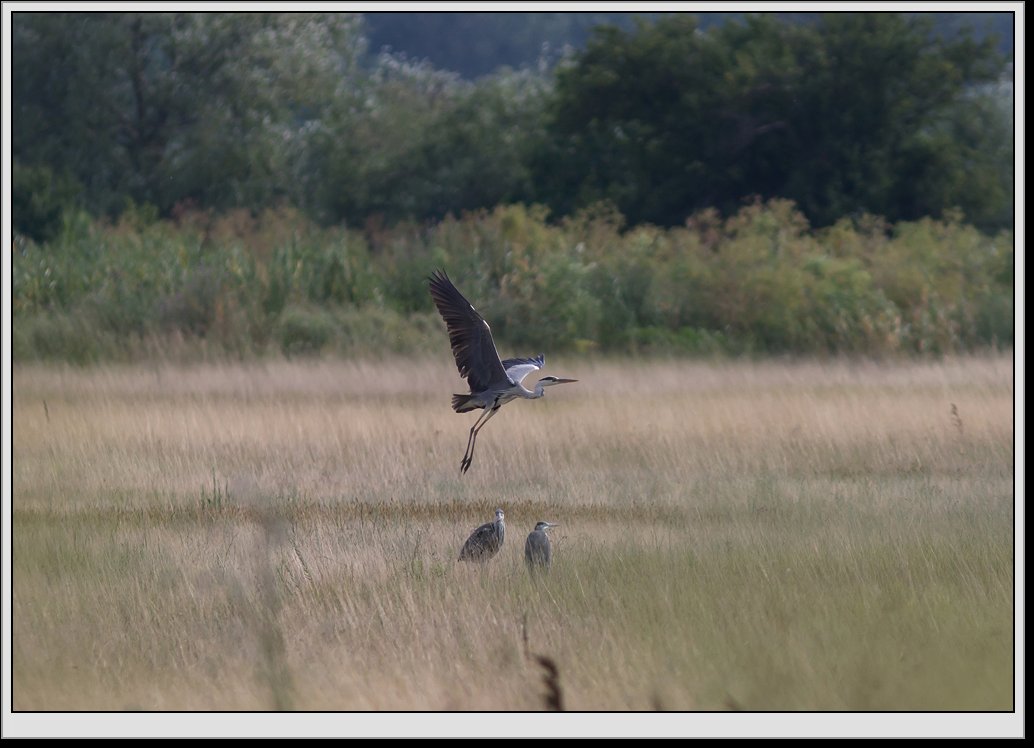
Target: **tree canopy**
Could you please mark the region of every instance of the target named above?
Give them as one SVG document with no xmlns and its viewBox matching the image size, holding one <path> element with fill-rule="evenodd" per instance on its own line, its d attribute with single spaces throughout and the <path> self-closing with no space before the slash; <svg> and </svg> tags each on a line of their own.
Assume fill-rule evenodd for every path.
<svg viewBox="0 0 1034 748">
<path fill-rule="evenodd" d="M 788 25 L 762 14 L 703 33 L 692 16 L 670 16 L 628 32 L 612 26 L 599 29 L 587 47 L 557 73 L 556 90 L 549 107 L 549 155 L 540 171 L 548 202 L 565 211 L 601 200 L 611 200 L 631 223 L 679 224 L 691 212 L 711 205 L 729 212 L 751 195 L 792 198 L 814 222 L 825 225 L 842 216 L 870 211 L 894 220 L 938 213 L 947 207 L 959 207 L 976 223 L 992 225 L 1011 220 L 1004 205 L 1012 179 L 1009 121 L 977 111 L 989 104 L 975 92 L 998 78 L 1002 67 L 991 39 L 942 41 L 930 33 L 930 18 L 884 14 L 827 13 L 816 25 Z M 971 124 L 979 117 L 986 125 L 982 133 Z"/>
<path fill-rule="evenodd" d="M 504 68 L 472 81 L 398 53 L 370 50 L 363 16 L 337 13 L 20 13 L 13 14 L 13 199 L 15 229 L 40 241 L 54 236 L 68 207 L 114 217 L 133 205 L 170 217 L 187 210 L 259 210 L 286 203 L 324 224 L 372 226 L 424 221 L 507 203 L 542 204 L 558 219 L 599 202 L 611 203 L 631 224 L 679 225 L 696 211 L 713 206 L 728 215 L 753 197 L 792 199 L 815 226 L 865 211 L 898 221 L 960 209 L 967 220 L 989 230 L 1012 224 L 1012 82 L 994 39 L 961 32 L 949 38 L 931 32 L 939 14 L 836 13 L 806 24 L 791 24 L 774 14 L 757 14 L 703 28 L 692 15 L 668 14 L 641 20 L 634 27 L 598 26 L 585 46 L 551 67 Z"/>
</svg>

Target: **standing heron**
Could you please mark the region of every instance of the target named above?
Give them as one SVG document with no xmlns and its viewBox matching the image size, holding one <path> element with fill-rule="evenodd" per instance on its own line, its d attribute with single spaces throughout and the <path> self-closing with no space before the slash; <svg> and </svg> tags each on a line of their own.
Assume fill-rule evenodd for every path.
<svg viewBox="0 0 1034 748">
<path fill-rule="evenodd" d="M 503 544 L 505 536 L 504 511 L 498 508 L 495 512 L 495 520 L 480 526 L 473 531 L 464 544 L 457 560 L 463 561 L 486 562 L 497 554 Z"/>
<path fill-rule="evenodd" d="M 546 569 L 550 568 L 552 556 L 551 544 L 547 531 L 559 525 L 544 521 L 539 521 L 532 532 L 528 535 L 525 546 L 525 560 L 529 570 L 533 571 L 538 568 Z"/>
<path fill-rule="evenodd" d="M 550 376 L 540 379 L 531 391 L 521 384 L 525 376 L 544 367 L 544 354 L 535 357 L 500 360 L 488 323 L 456 288 L 444 272 L 438 269 L 429 279 L 429 287 L 432 298 L 447 326 L 452 349 L 460 376 L 466 379 L 470 389 L 470 394 L 453 394 L 452 407 L 458 414 L 481 408 L 485 411 L 470 429 L 467 446 L 460 468 L 461 474 L 469 470 L 478 433 L 503 404 L 518 398 L 535 399 L 544 397 L 544 387 L 578 381 Z"/>
</svg>

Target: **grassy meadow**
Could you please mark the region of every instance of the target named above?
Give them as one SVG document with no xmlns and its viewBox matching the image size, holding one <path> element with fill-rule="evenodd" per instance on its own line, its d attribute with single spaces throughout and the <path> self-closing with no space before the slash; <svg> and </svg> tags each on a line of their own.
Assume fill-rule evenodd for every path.
<svg viewBox="0 0 1034 748">
<path fill-rule="evenodd" d="M 457 473 L 474 414 L 452 414 L 448 397 L 463 387 L 447 354 L 432 358 L 97 366 L 16 365 L 13 372 L 13 710 L 540 710 L 556 697 L 567 710 L 1010 710 L 1014 709 L 1013 364 L 1011 355 L 910 362 L 810 361 L 719 362 L 550 359 L 546 373 L 581 380 L 549 391 L 544 400 L 509 404 L 483 429 L 469 474 Z M 499 506 L 506 512 L 508 538 L 500 554 L 482 569 L 455 562 L 462 541 Z M 533 581 L 523 567 L 523 540 L 539 518 L 555 522 L 553 572 Z M 535 654 L 550 658 L 557 672 L 553 694 Z"/>
</svg>

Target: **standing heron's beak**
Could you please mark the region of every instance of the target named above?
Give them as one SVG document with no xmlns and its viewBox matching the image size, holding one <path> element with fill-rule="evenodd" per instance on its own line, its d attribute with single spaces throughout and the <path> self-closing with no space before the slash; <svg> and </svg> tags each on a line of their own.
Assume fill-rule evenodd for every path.
<svg viewBox="0 0 1034 748">
<path fill-rule="evenodd" d="M 575 379 L 569 379 L 559 378 L 554 381 L 555 384 L 568 383 L 573 383 L 579 381 Z"/>
</svg>

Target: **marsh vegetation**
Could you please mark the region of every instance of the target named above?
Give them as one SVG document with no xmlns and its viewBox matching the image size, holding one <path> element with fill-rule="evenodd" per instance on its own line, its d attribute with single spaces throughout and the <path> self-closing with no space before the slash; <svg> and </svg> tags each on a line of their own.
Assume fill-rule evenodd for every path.
<svg viewBox="0 0 1034 748">
<path fill-rule="evenodd" d="M 559 698 L 572 710 L 1013 710 L 1013 371 L 1011 355 L 893 363 L 554 360 L 549 364 L 582 380 L 554 397 L 506 410 L 483 432 L 478 463 L 461 479 L 457 470 L 470 421 L 451 412 L 447 397 L 461 384 L 447 354 L 430 359 L 126 365 L 80 368 L 23 364 L 13 371 L 13 706 L 15 710 L 536 710 Z M 493 561 L 477 569 L 454 561 L 462 541 L 499 506 L 506 511 L 509 539 Z M 556 522 L 550 576 L 532 580 L 523 565 L 523 538 L 540 518 Z M 527 649 L 555 665 L 553 687 Z"/>
</svg>

